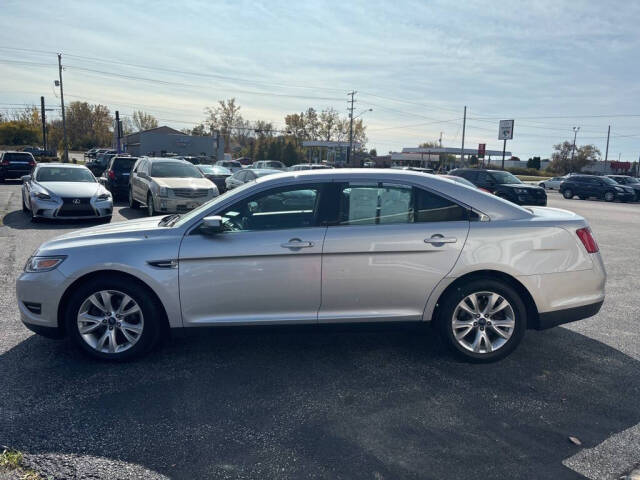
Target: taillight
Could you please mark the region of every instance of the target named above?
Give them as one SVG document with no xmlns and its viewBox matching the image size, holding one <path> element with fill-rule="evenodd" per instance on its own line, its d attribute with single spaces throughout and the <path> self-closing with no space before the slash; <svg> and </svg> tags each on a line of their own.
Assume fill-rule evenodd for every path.
<svg viewBox="0 0 640 480">
<path fill-rule="evenodd" d="M 34 167 L 36 164 L 37 163 L 33 160 L 30 160 L 29 162 L 29 166 Z"/>
<path fill-rule="evenodd" d="M 113 170 L 109 170 L 108 173 L 108 177 L 113 180 L 115 180 L 115 174 Z"/>
<path fill-rule="evenodd" d="M 588 227 L 577 229 L 576 233 L 579 238 L 584 246 L 588 253 L 596 253 L 600 250 L 594 238 L 591 231 Z"/>
</svg>

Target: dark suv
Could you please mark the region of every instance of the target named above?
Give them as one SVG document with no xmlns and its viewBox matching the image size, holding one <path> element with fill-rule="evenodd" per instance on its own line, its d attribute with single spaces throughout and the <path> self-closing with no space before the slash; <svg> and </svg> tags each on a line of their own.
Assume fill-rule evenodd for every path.
<svg viewBox="0 0 640 480">
<path fill-rule="evenodd" d="M 565 180 L 560 186 L 559 191 L 566 199 L 570 199 L 577 195 L 580 199 L 584 200 L 593 197 L 599 198 L 611 202 L 615 200 L 626 201 L 633 201 L 635 195 L 634 190 L 630 187 L 620 185 L 611 178 L 591 175 L 572 175 Z"/>
<path fill-rule="evenodd" d="M 102 175 L 102 182 L 108 190 L 112 193 L 114 200 L 121 195 L 126 197 L 128 194 L 130 173 L 139 157 L 136 157 L 120 155 L 116 155 L 111 159 Z"/>
<path fill-rule="evenodd" d="M 452 171 L 448 174 L 461 177 L 466 179 L 478 187 L 519 205 L 525 205 L 546 206 L 547 202 L 547 196 L 545 190 L 541 187 L 525 184 L 512 174 L 506 171 L 465 168 L 460 168 Z"/>
<path fill-rule="evenodd" d="M 104 153 L 98 153 L 94 159 L 85 163 L 85 166 L 90 169 L 93 174 L 97 177 L 101 176 L 106 169 L 110 160 L 118 153 L 114 150 L 109 150 Z"/>
<path fill-rule="evenodd" d="M 0 152 L 0 182 L 4 182 L 5 179 L 14 178 L 19 178 L 30 173 L 35 166 L 36 162 L 32 154 L 27 152 L 17 152 L 9 151 L 7 152 Z"/>
<path fill-rule="evenodd" d="M 624 185 L 633 189 L 635 194 L 634 201 L 640 200 L 640 180 L 637 178 L 625 175 L 609 175 L 606 177 L 613 179 L 617 184 Z"/>
</svg>

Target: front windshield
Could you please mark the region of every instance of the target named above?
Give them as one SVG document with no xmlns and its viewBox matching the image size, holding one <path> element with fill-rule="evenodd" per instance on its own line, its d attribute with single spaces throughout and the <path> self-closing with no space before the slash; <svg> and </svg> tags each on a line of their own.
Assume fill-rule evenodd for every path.
<svg viewBox="0 0 640 480">
<path fill-rule="evenodd" d="M 618 183 L 614 180 L 608 177 L 602 177 L 602 180 L 606 183 L 610 185 L 617 185 Z"/>
<path fill-rule="evenodd" d="M 200 165 L 196 168 L 199 168 L 202 172 L 207 174 L 222 175 L 231 175 L 231 172 L 226 168 L 220 166 L 204 165 Z"/>
<path fill-rule="evenodd" d="M 179 226 L 183 225 L 219 203 L 226 200 L 231 197 L 241 193 L 255 185 L 255 182 L 247 182 L 231 190 L 229 190 L 224 193 L 205 203 L 193 210 L 180 216 L 172 226 Z"/>
<path fill-rule="evenodd" d="M 202 175 L 196 167 L 188 163 L 168 162 L 160 162 L 152 164 L 150 176 L 157 178 L 202 178 Z"/>
<path fill-rule="evenodd" d="M 631 177 L 625 177 L 624 179 L 626 184 L 635 184 L 640 183 L 640 182 L 637 178 Z"/>
<path fill-rule="evenodd" d="M 39 168 L 36 174 L 36 181 L 41 182 L 81 182 L 94 183 L 96 182 L 95 178 L 91 172 L 84 168 L 49 167 L 42 167 L 44 168 Z"/>
<path fill-rule="evenodd" d="M 502 171 L 492 172 L 492 174 L 495 178 L 498 184 L 522 184 L 523 182 L 521 181 L 511 173 Z"/>
</svg>

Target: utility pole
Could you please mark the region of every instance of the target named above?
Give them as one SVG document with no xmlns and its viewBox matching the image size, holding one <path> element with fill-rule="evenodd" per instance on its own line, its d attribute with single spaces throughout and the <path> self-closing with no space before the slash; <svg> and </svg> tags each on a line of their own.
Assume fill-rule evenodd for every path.
<svg viewBox="0 0 640 480">
<path fill-rule="evenodd" d="M 439 138 L 439 147 L 442 148 L 442 141 L 443 133 L 441 130 Z"/>
<path fill-rule="evenodd" d="M 116 144 L 116 151 L 118 154 L 121 153 L 121 129 L 120 124 L 119 111 L 115 110 L 115 116 Z"/>
<path fill-rule="evenodd" d="M 350 165 L 352 153 L 353 135 L 353 125 L 354 97 L 357 92 L 355 90 L 348 93 L 347 95 L 351 97 L 350 101 L 349 114 L 350 121 L 349 132 L 349 145 L 347 153 L 347 165 Z"/>
<path fill-rule="evenodd" d="M 68 162 L 68 149 L 67 138 L 66 123 L 64 102 L 63 91 L 62 69 L 61 60 L 61 55 L 59 52 L 58 56 L 59 72 L 59 82 L 61 101 L 61 105 L 63 128 L 63 139 L 64 153 L 63 162 Z"/>
<path fill-rule="evenodd" d="M 610 126 L 609 124 L 608 129 L 607 137 L 606 148 L 604 166 L 605 174 L 606 172 L 607 162 L 608 158 L 608 154 L 610 135 Z"/>
<path fill-rule="evenodd" d="M 504 170 L 504 166 L 506 149 L 506 137 L 503 141 L 502 161 L 501 165 L 501 169 Z"/>
<path fill-rule="evenodd" d="M 462 137 L 461 154 L 460 153 L 461 159 L 461 166 L 465 165 L 464 164 L 464 146 L 465 138 L 466 122 L 466 118 L 467 106 L 464 106 L 463 127 L 462 133 Z M 455 165 L 455 159 L 454 161 L 454 167 Z"/>
<path fill-rule="evenodd" d="M 570 167 L 573 172 L 573 162 L 576 144 L 577 131 L 578 132 L 580 128 L 578 125 L 578 127 L 574 126 L 573 128 L 574 134 L 573 147 L 572 145 L 571 158 Z"/>
<path fill-rule="evenodd" d="M 41 116 L 42 126 L 43 146 L 43 150 L 47 150 L 46 128 L 45 100 L 44 96 L 41 96 Z"/>
</svg>

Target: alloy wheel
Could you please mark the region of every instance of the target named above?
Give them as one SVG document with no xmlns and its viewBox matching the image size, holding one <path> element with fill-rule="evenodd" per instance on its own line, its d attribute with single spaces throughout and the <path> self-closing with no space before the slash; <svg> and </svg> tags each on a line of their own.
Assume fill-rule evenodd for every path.
<svg viewBox="0 0 640 480">
<path fill-rule="evenodd" d="M 136 301 L 126 294 L 115 290 L 101 290 L 92 294 L 83 301 L 77 315 L 77 327 L 81 337 L 92 349 L 102 353 L 119 353 L 127 350 L 134 346 L 142 336 L 144 328 L 144 320 L 141 308 Z"/>
<path fill-rule="evenodd" d="M 451 321 L 451 326 L 455 340 L 465 349 L 471 352 L 485 354 L 493 352 L 503 347 L 509 340 L 513 334 L 516 325 L 514 309 L 504 296 L 494 292 L 486 291 L 471 293 L 461 300 L 455 308 Z"/>
</svg>

